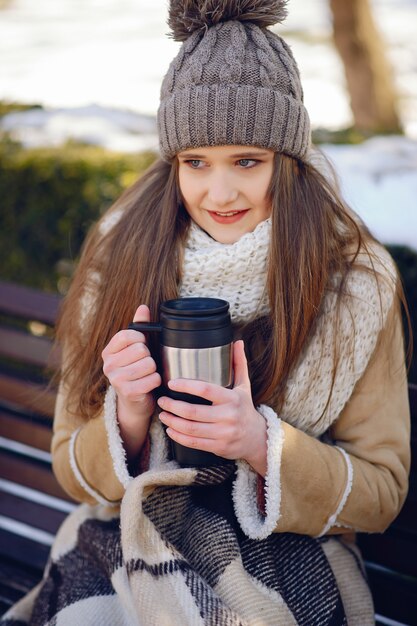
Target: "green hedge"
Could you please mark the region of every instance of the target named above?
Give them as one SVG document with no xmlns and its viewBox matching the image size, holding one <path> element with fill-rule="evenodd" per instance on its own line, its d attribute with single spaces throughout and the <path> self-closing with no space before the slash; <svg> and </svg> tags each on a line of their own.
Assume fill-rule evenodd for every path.
<svg viewBox="0 0 417 626">
<path fill-rule="evenodd" d="M 24 150 L 16 143 L 3 139 L 0 143 L 0 278 L 51 291 L 65 292 L 82 243 L 90 226 L 111 203 L 119 196 L 123 189 L 132 183 L 156 157 L 154 153 L 144 153 L 136 156 L 112 153 L 99 148 L 70 143 L 64 147 Z M 409 304 L 414 332 L 417 336 L 417 252 L 402 246 L 387 246 L 399 266 Z M 417 357 L 414 357 L 409 379 L 417 383 Z"/>
<path fill-rule="evenodd" d="M 133 183 L 155 158 L 153 153 L 145 153 L 135 156 L 108 152 L 100 148 L 69 143 L 65 147 L 24 150 L 16 143 L 3 139 L 0 143 L 0 195 L 1 201 L 0 224 L 0 273 L 2 278 L 47 290 L 64 292 L 68 277 L 86 234 L 92 223 L 105 211 L 127 186 Z"/>
</svg>

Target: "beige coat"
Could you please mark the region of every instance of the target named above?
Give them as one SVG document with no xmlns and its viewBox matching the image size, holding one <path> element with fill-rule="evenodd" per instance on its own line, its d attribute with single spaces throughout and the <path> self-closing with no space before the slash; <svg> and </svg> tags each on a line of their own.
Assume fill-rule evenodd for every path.
<svg viewBox="0 0 417 626">
<path fill-rule="evenodd" d="M 392 305 L 374 351 L 364 372 L 339 416 L 331 425 L 326 442 L 282 421 L 283 442 L 280 469 L 280 516 L 274 531 L 298 533 L 315 536 L 325 533 L 344 533 L 359 530 L 367 532 L 382 532 L 398 514 L 407 494 L 410 459 L 409 441 L 410 437 L 409 411 L 401 321 L 396 305 Z M 52 447 L 53 467 L 58 480 L 67 493 L 77 501 L 91 503 L 99 502 L 118 504 L 124 495 L 126 485 L 120 480 L 120 472 L 115 472 L 115 458 L 103 413 L 87 422 L 69 414 L 66 408 L 66 392 L 61 388 L 57 399 Z M 350 471 L 344 455 L 338 448 L 346 452 L 351 462 Z"/>
</svg>

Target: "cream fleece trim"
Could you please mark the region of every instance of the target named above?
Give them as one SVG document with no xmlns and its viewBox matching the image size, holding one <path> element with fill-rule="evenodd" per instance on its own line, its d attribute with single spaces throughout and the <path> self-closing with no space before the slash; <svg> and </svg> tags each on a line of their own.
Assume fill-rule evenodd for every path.
<svg viewBox="0 0 417 626">
<path fill-rule="evenodd" d="M 237 475 L 233 487 L 233 499 L 235 512 L 240 525 L 247 536 L 253 539 L 263 539 L 269 536 L 275 529 L 278 523 L 280 515 L 281 491 L 281 479 L 280 475 L 282 451 L 284 440 L 284 433 L 281 422 L 274 410 L 266 405 L 260 405 L 257 409 L 267 422 L 267 473 L 265 479 L 265 518 L 259 511 L 257 503 L 257 473 L 243 460 L 237 461 Z"/>
<path fill-rule="evenodd" d="M 149 433 L 151 441 L 149 465 L 149 469 L 156 469 L 168 461 L 168 447 L 169 443 L 168 438 L 165 434 L 164 429 L 159 419 L 158 414 L 155 414 L 151 423 Z"/>
<path fill-rule="evenodd" d="M 77 464 L 76 460 L 75 451 L 75 447 L 76 439 L 82 427 L 81 425 L 71 436 L 69 444 L 69 449 L 70 465 L 72 469 L 74 475 L 77 480 L 83 489 L 99 503 L 105 505 L 113 505 L 115 504 L 109 501 L 104 498 L 92 488 L 85 480 Z"/>
<path fill-rule="evenodd" d="M 104 403 L 104 420 L 107 434 L 109 450 L 113 461 L 113 468 L 118 479 L 125 489 L 133 478 L 129 473 L 127 465 L 126 453 L 120 433 L 117 417 L 117 396 L 114 389 L 111 385 L 106 392 Z"/>
<path fill-rule="evenodd" d="M 340 526 L 337 523 L 337 519 L 341 513 L 346 503 L 348 497 L 352 489 L 353 479 L 353 467 L 349 456 L 344 449 L 338 446 L 334 447 L 341 453 L 345 460 L 347 467 L 347 477 L 345 489 L 342 497 L 337 508 L 336 512 L 330 516 L 326 524 L 321 532 L 318 537 L 325 535 L 333 526 Z"/>
</svg>

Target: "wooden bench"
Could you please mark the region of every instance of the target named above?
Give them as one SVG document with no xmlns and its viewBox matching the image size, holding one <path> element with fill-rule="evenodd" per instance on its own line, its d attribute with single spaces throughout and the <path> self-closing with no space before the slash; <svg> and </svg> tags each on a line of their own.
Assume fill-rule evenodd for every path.
<svg viewBox="0 0 417 626">
<path fill-rule="evenodd" d="M 52 331 L 60 301 L 60 297 L 15 285 L 0 282 L 0 615 L 40 579 L 55 532 L 62 521 L 75 505 L 61 489 L 52 474 L 50 452 L 51 430 L 55 391 L 48 388 L 44 370 L 46 365 L 56 363 L 57 356 L 50 356 Z M 378 625 L 404 624 L 410 626 L 417 623 L 417 463 L 413 461 L 409 493 L 405 506 L 397 519 L 383 535 L 363 535 L 359 538 L 374 596 Z M 409 385 L 410 399 L 413 415 L 413 424 L 417 425 L 417 386 Z M 416 433 L 414 428 L 412 446 L 417 451 Z"/>
<path fill-rule="evenodd" d="M 56 392 L 46 386 L 48 382 L 44 372 L 50 361 L 52 329 L 55 322 L 60 300 L 59 296 L 1 282 L 0 287 L 0 615 L 39 581 L 56 531 L 65 517 L 75 506 L 58 484 L 52 472 L 50 451 L 52 419 Z"/>
</svg>

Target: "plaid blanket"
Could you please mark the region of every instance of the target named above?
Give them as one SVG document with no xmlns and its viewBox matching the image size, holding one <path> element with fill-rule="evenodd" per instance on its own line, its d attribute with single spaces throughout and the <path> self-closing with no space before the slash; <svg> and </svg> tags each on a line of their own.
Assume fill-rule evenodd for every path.
<svg viewBox="0 0 417 626">
<path fill-rule="evenodd" d="M 209 468 L 180 469 L 172 460 L 156 470 L 149 470 L 133 480 L 127 489 L 120 510 L 107 507 L 82 505 L 69 515 L 58 532 L 42 582 L 0 620 L 1 626 L 40 625 L 69 626 L 79 625 L 201 626 L 348 625 L 341 592 L 357 580 L 361 565 L 357 555 L 335 538 L 318 539 L 287 533 L 273 533 L 261 540 L 248 537 L 242 530 L 235 517 L 232 492 L 236 469 L 235 464 Z M 363 626 L 373 622 L 361 621 L 363 616 L 348 623 Z M 332 569 L 331 561 L 337 559 L 338 571 Z"/>
</svg>

